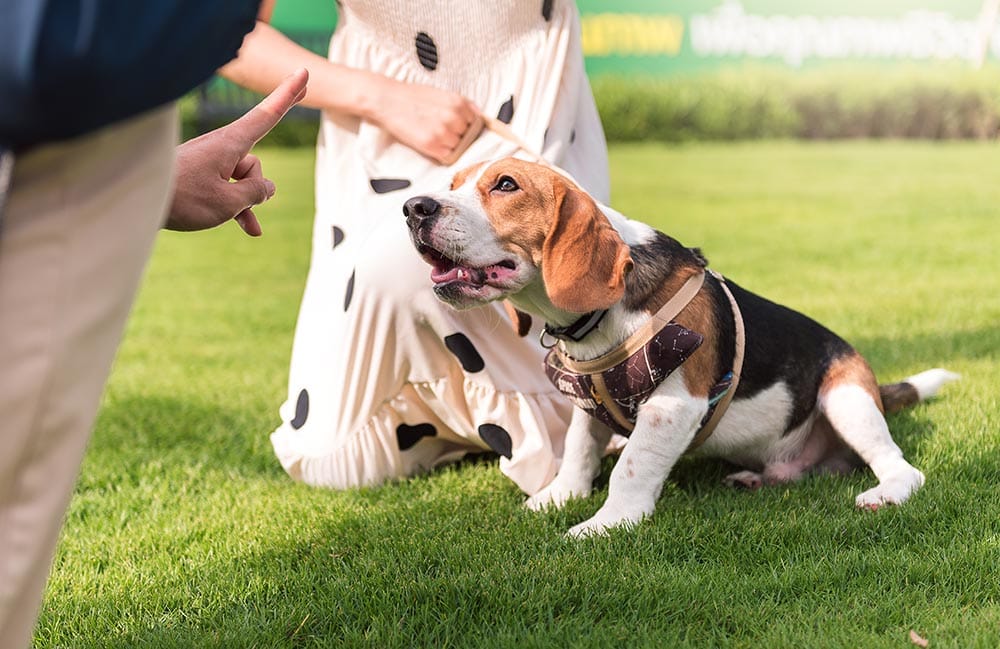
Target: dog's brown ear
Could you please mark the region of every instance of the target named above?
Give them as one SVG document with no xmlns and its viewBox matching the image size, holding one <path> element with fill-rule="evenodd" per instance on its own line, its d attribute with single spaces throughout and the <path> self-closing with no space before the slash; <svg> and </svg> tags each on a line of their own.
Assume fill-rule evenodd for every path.
<svg viewBox="0 0 1000 649">
<path fill-rule="evenodd" d="M 590 196 L 559 177 L 555 186 L 558 214 L 554 217 L 542 249 L 542 274 L 548 296 L 554 306 L 571 312 L 582 313 L 609 308 L 623 296 L 625 285 L 625 277 L 633 265 L 629 249 Z"/>
<path fill-rule="evenodd" d="M 511 320 L 514 329 L 518 336 L 522 337 L 526 336 L 529 332 L 532 324 L 532 320 L 530 315 L 517 309 L 508 301 L 504 299 L 503 306 Z"/>
</svg>

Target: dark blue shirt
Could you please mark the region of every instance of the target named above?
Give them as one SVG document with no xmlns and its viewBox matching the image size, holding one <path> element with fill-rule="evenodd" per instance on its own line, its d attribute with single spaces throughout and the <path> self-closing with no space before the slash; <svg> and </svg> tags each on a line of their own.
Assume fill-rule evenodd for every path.
<svg viewBox="0 0 1000 649">
<path fill-rule="evenodd" d="M 141 113 L 182 96 L 235 57 L 244 37 L 253 27 L 260 0 L 1 0 L 0 5 L 0 147 L 23 149 L 45 142 L 70 138 Z"/>
</svg>

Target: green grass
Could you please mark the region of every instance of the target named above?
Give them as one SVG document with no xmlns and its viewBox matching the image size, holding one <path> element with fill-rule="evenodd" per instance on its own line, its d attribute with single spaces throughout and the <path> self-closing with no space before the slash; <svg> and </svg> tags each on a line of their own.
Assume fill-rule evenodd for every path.
<svg viewBox="0 0 1000 649">
<path fill-rule="evenodd" d="M 491 461 L 469 462 L 381 488 L 336 493 L 293 484 L 272 457 L 268 437 L 281 402 L 296 311 L 307 265 L 312 205 L 312 155 L 309 151 L 263 150 L 264 166 L 280 187 L 274 200 L 260 210 L 266 237 L 251 241 L 232 227 L 196 235 L 162 234 L 128 329 L 71 505 L 36 635 L 37 646 L 84 647 L 790 647 L 907 647 L 911 628 L 939 647 L 996 647 L 1000 642 L 1000 406 L 1000 281 L 997 170 L 1000 153 L 993 144 L 852 143 L 619 146 L 612 150 L 614 205 L 706 251 L 715 268 L 742 284 L 818 318 L 856 344 L 886 381 L 936 365 L 965 375 L 939 399 L 892 418 L 889 424 L 907 456 L 927 474 L 927 484 L 905 507 L 872 513 L 854 511 L 853 496 L 874 483 L 868 471 L 844 478 L 814 477 L 795 485 L 739 494 L 719 484 L 728 467 L 712 461 L 683 461 L 669 479 L 654 517 L 636 530 L 576 543 L 561 534 L 597 509 L 606 494 L 608 463 L 594 496 L 542 516 L 522 510 L 520 494 Z"/>
</svg>

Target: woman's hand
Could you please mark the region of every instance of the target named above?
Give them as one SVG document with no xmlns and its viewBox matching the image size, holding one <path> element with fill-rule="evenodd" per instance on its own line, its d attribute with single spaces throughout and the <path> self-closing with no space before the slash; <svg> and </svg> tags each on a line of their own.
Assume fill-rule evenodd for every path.
<svg viewBox="0 0 1000 649">
<path fill-rule="evenodd" d="M 460 94 L 425 85 L 401 82 L 385 77 L 380 77 L 372 83 L 369 108 L 365 112 L 364 116 L 404 144 L 439 163 L 446 163 L 468 130 L 479 126 L 480 115 L 476 105 Z"/>
</svg>

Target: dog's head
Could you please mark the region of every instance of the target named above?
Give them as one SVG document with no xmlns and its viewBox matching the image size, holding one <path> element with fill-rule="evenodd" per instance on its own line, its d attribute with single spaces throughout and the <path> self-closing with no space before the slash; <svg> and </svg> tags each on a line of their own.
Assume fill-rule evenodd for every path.
<svg viewBox="0 0 1000 649">
<path fill-rule="evenodd" d="M 410 198 L 403 207 L 412 241 L 423 258 L 433 266 L 431 277 L 437 297 L 459 309 L 515 295 L 539 280 L 554 307 L 579 314 L 607 308 L 619 300 L 624 292 L 625 276 L 632 264 L 628 247 L 590 196 L 562 175 L 545 166 L 509 157 L 492 163 L 481 163 L 457 173 L 448 192 Z"/>
</svg>

